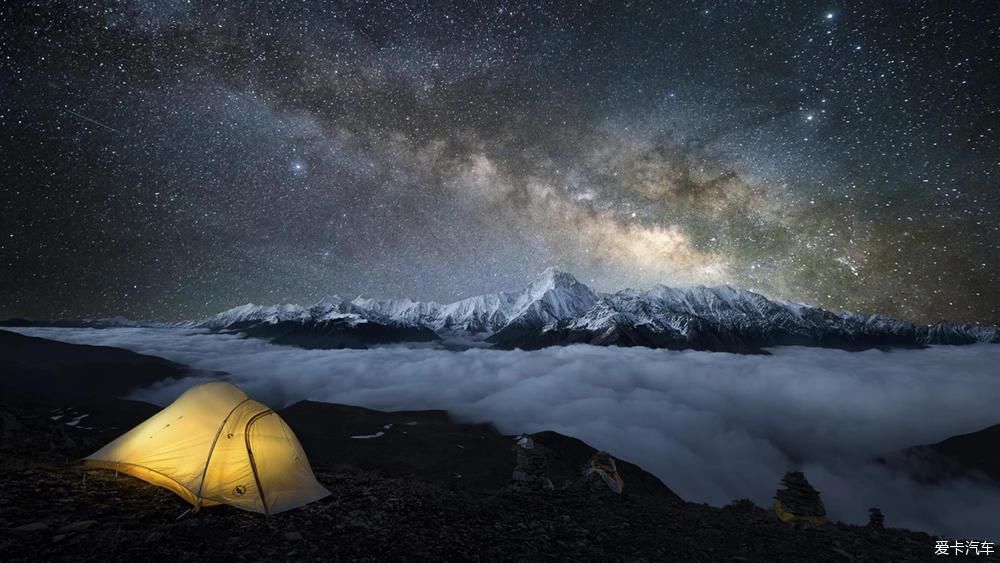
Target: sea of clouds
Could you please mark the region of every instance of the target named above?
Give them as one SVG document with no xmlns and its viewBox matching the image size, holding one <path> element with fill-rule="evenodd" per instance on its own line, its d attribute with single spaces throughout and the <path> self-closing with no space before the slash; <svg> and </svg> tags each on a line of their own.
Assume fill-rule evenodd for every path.
<svg viewBox="0 0 1000 563">
<path fill-rule="evenodd" d="M 368 350 L 302 350 L 234 336 L 179 329 L 77 329 L 31 328 L 18 332 L 70 342 L 114 346 L 163 357 L 203 370 L 228 372 L 231 381 L 274 408 L 305 399 L 351 404 L 385 410 L 446 409 L 465 421 L 492 421 L 505 434 L 552 430 L 576 437 L 651 471 L 686 500 L 722 505 L 740 497 L 768 507 L 786 469 L 802 469 L 821 494 L 832 518 L 854 523 L 866 522 L 868 507 L 877 506 L 885 512 L 888 526 L 911 528 L 963 538 L 1000 540 L 1000 488 L 962 479 L 938 485 L 922 485 L 870 461 L 875 457 L 1000 423 L 1000 345 L 934 347 L 923 350 L 850 352 L 796 347 L 776 348 L 771 356 L 745 356 L 722 353 L 572 346 L 528 352 L 474 349 L 458 352 L 429 348 L 388 347 Z M 165 405 L 198 380 L 187 378 L 140 390 L 133 397 Z"/>
</svg>

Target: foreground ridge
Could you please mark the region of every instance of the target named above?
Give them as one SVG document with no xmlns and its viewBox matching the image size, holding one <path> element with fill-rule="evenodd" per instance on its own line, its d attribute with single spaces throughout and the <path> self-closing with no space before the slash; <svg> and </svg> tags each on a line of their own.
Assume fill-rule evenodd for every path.
<svg viewBox="0 0 1000 563">
<path fill-rule="evenodd" d="M 578 469 L 594 450 L 581 441 L 548 431 L 531 435 L 532 448 L 552 452 L 543 469 L 555 486 L 519 486 L 515 480 L 525 437 L 502 436 L 488 425 L 461 425 L 440 411 L 384 412 L 326 403 L 298 403 L 280 411 L 287 418 L 315 463 L 317 480 L 336 494 L 269 518 L 224 506 L 184 515 L 188 503 L 165 489 L 106 470 L 93 470 L 65 460 L 77 458 L 116 432 L 109 423 L 121 429 L 157 412 L 155 405 L 107 398 L 71 409 L 8 404 L 0 404 L 0 426 L 18 431 L 2 433 L 0 465 L 8 476 L 0 485 L 6 508 L 0 521 L 0 551 L 11 561 L 92 561 L 145 559 L 154 547 L 157 558 L 174 560 L 250 558 L 285 558 L 369 560 L 531 560 L 535 559 L 697 561 L 742 560 L 842 561 L 846 559 L 930 561 L 937 538 L 921 532 L 889 528 L 873 530 L 854 525 L 829 522 L 820 533 L 793 523 L 783 523 L 774 512 L 743 499 L 721 508 L 683 501 L 654 477 L 620 459 L 615 464 L 624 477 L 624 492 L 614 492 L 601 479 L 586 479 Z M 381 441 L 409 431 L 406 440 L 430 447 L 401 467 L 393 456 L 394 449 L 347 437 L 357 428 L 377 426 L 389 420 L 398 421 Z M 53 412 L 75 412 L 84 408 L 95 426 L 82 429 L 50 418 Z M 453 460 L 456 438 L 464 441 L 462 472 L 440 472 L 440 459 Z M 508 484 L 493 483 L 485 472 L 499 472 Z M 474 477 L 487 486 L 464 483 Z M 474 445 L 489 442 L 488 452 Z M 325 445 L 339 437 L 335 447 Z"/>
</svg>

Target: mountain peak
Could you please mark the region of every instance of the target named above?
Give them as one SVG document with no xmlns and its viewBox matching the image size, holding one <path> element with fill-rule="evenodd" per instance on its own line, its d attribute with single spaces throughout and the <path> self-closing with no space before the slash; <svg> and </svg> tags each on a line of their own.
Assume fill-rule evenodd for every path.
<svg viewBox="0 0 1000 563">
<path fill-rule="evenodd" d="M 546 323 L 581 314 L 592 306 L 598 296 L 587 286 L 568 273 L 550 267 L 546 269 L 520 293 L 514 304 L 515 317 L 529 316 Z"/>
<path fill-rule="evenodd" d="M 331 294 L 324 297 L 314 304 L 314 307 L 323 308 L 330 308 L 339 307 L 344 304 L 346 300 L 337 294 Z"/>
<path fill-rule="evenodd" d="M 571 274 L 553 267 L 548 267 L 540 273 L 531 284 L 532 287 L 551 289 L 562 287 L 573 287 L 581 283 Z"/>
<path fill-rule="evenodd" d="M 417 341 L 431 334 L 488 334 L 487 341 L 498 347 L 532 348 L 577 343 L 633 345 L 661 348 L 754 352 L 778 345 L 828 346 L 854 350 L 872 347 L 1000 342 L 1000 328 L 946 323 L 921 327 L 879 315 L 828 312 L 808 305 L 772 300 L 755 292 L 727 285 L 675 287 L 657 284 L 648 290 L 627 289 L 613 293 L 597 293 L 568 273 L 549 266 L 520 291 L 488 294 L 445 304 L 398 299 L 387 300 L 358 297 L 350 301 L 333 295 L 308 308 L 294 305 L 261 306 L 250 304 L 236 307 L 201 322 L 198 326 L 216 329 L 286 330 L 290 322 L 303 325 L 295 330 L 306 331 L 317 325 L 317 342 L 330 330 L 349 330 L 365 322 L 367 332 L 382 324 L 390 341 L 405 341 L 417 334 Z M 330 320 L 347 320 L 331 326 Z"/>
<path fill-rule="evenodd" d="M 596 295 L 590 287 L 577 280 L 572 274 L 550 267 L 539 274 L 540 275 L 524 289 L 521 294 L 523 300 L 532 301 L 541 300 L 548 294 L 558 294 L 566 296 L 577 296 L 585 301 L 590 302 L 596 299 Z"/>
</svg>

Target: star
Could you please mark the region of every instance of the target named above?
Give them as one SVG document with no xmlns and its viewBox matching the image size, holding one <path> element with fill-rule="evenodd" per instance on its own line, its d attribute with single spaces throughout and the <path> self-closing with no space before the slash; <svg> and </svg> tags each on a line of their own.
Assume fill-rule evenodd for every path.
<svg viewBox="0 0 1000 563">
<path fill-rule="evenodd" d="M 332 292 L 443 301 L 519 287 L 536 272 L 556 264 L 603 290 L 653 285 L 725 284 L 756 289 L 770 297 L 877 312 L 918 321 L 996 322 L 999 317 L 1000 200 L 994 197 L 1000 141 L 993 126 L 1000 78 L 988 72 L 998 55 L 987 37 L 995 24 L 970 3 L 949 2 L 934 11 L 947 33 L 927 21 L 915 26 L 905 9 L 874 3 L 852 3 L 849 13 L 828 2 L 790 3 L 776 14 L 750 6 L 637 2 L 610 12 L 592 6 L 540 8 L 510 1 L 486 11 L 456 10 L 435 2 L 387 12 L 375 1 L 332 11 L 325 2 L 286 3 L 265 0 L 258 17 L 223 3 L 193 0 L 161 9 L 55 5 L 43 18 L 14 2 L 14 27 L 0 29 L 8 81 L 0 114 L 0 146 L 6 163 L 0 209 L 17 210 L 0 220 L 0 317 L 73 317 L 198 318 L 247 301 L 308 303 Z M 829 257 L 844 257 L 863 275 L 857 276 Z"/>
</svg>

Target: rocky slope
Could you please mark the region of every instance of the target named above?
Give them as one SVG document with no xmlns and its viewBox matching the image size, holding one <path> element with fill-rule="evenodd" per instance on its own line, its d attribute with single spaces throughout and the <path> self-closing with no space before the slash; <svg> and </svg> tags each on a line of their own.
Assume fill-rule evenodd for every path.
<svg viewBox="0 0 1000 563">
<path fill-rule="evenodd" d="M 896 529 L 875 530 L 836 523 L 817 529 L 781 523 L 772 512 L 745 501 L 721 508 L 682 502 L 658 481 L 643 483 L 640 469 L 622 468 L 626 488 L 621 496 L 580 480 L 579 461 L 594 451 L 581 442 L 556 435 L 535 435 L 535 440 L 554 451 L 553 474 L 564 472 L 569 478 L 552 489 L 511 487 L 510 475 L 516 464 L 509 438 L 495 436 L 485 439 L 502 441 L 508 456 L 483 456 L 473 449 L 453 467 L 444 447 L 471 443 L 482 429 L 465 429 L 440 419 L 440 413 L 357 413 L 349 407 L 311 403 L 291 407 L 282 413 L 302 441 L 318 478 L 333 494 L 325 499 L 270 518 L 221 506 L 186 515 L 189 505 L 174 494 L 136 479 L 103 470 L 85 470 L 76 460 L 113 437 L 109 422 L 123 429 L 147 416 L 141 405 L 108 404 L 104 407 L 86 406 L 92 426 L 82 428 L 51 419 L 51 411 L 7 405 L 0 408 L 0 504 L 0 559 L 7 561 L 53 561 L 378 560 L 492 561 L 529 560 L 673 561 L 931 561 L 935 539 L 927 534 Z M 334 436 L 376 427 L 376 423 L 397 419 L 429 426 L 418 442 L 435 444 L 431 450 L 407 460 L 390 451 L 397 445 L 372 439 L 356 439 L 344 449 L 317 450 L 324 434 Z M 483 463 L 487 477 L 475 486 L 461 486 L 452 474 L 457 467 L 472 477 L 474 463 Z M 493 488 L 491 472 L 503 481 Z"/>
<path fill-rule="evenodd" d="M 912 447 L 878 460 L 920 481 L 927 482 L 939 482 L 958 477 L 967 478 L 980 478 L 1000 484 L 1000 423 L 975 432 L 950 437 L 937 443 Z"/>
<path fill-rule="evenodd" d="M 118 348 L 71 344 L 0 330 L 0 395 L 11 401 L 27 403 L 43 400 L 47 403 L 57 401 L 84 402 L 123 396 L 134 390 L 168 378 L 178 379 L 192 375 L 188 367 L 157 357 L 144 355 Z"/>
</svg>

